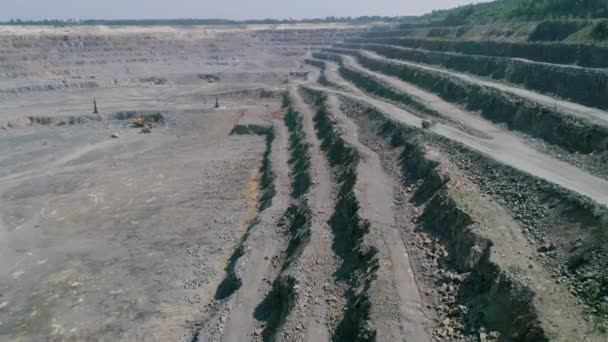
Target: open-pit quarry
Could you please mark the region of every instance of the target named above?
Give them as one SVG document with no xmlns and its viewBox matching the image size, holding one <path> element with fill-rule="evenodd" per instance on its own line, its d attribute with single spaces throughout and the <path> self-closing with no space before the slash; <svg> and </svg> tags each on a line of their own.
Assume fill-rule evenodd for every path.
<svg viewBox="0 0 608 342">
<path fill-rule="evenodd" d="M 429 40 L 412 30 L 377 30 L 368 25 L 326 24 L 223 26 L 0 26 L 0 341 L 311 341 L 481 341 L 608 341 L 608 62 L 606 48 L 500 39 L 452 40 L 450 34 Z"/>
</svg>

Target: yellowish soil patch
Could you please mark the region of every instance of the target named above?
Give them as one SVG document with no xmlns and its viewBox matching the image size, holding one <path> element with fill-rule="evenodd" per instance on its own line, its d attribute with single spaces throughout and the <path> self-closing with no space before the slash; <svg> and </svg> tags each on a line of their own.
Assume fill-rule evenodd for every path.
<svg viewBox="0 0 608 342">
<path fill-rule="evenodd" d="M 272 118 L 275 119 L 283 119 L 284 115 L 285 115 L 285 111 L 282 109 L 277 109 L 279 110 L 272 111 L 271 114 Z"/>
<path fill-rule="evenodd" d="M 222 280 L 223 270 L 232 252 L 232 249 L 226 249 L 221 256 L 215 259 L 212 266 L 217 276 L 207 284 L 199 288 L 196 292 L 201 300 L 200 304 L 195 307 L 179 305 L 172 305 L 162 304 L 160 312 L 163 315 L 146 323 L 146 337 L 151 341 L 167 341 L 175 338 L 175 333 L 180 330 L 171 331 L 167 331 L 168 322 L 173 322 L 177 320 L 184 322 L 192 321 L 196 316 L 198 310 L 210 302 L 214 297 L 214 291 Z M 253 219 L 257 216 L 260 193 L 259 171 L 257 167 L 249 171 L 247 182 L 242 192 L 246 205 L 246 209 L 239 224 L 237 234 L 239 236 L 243 234 Z"/>
<path fill-rule="evenodd" d="M 248 226 L 257 215 L 258 211 L 258 203 L 260 196 L 260 186 L 259 171 L 257 167 L 249 171 L 248 179 L 242 193 L 246 204 L 246 209 L 239 224 L 237 233 L 239 236 L 244 234 Z M 208 303 L 213 298 L 214 292 L 223 277 L 219 276 L 206 285 L 200 288 L 198 292 L 204 304 Z M 226 249 L 221 256 L 217 258 L 212 267 L 216 270 L 216 274 L 223 275 L 222 269 L 225 267 L 232 252 L 232 249 Z"/>
<path fill-rule="evenodd" d="M 250 170 L 248 179 L 243 195 L 245 199 L 246 205 L 246 210 L 243 217 L 241 221 L 240 230 L 244 230 L 257 215 L 258 211 L 258 204 L 260 196 L 259 170 L 255 168 Z"/>
</svg>

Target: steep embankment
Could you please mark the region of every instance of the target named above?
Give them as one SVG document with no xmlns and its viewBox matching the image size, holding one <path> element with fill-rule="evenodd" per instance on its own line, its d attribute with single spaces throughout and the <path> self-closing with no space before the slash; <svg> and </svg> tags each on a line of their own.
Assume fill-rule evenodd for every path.
<svg viewBox="0 0 608 342">
<path fill-rule="evenodd" d="M 360 204 L 354 192 L 357 181 L 357 168 L 361 158 L 357 150 L 345 143 L 337 129 L 335 123 L 327 111 L 324 96 L 315 96 L 314 100 L 318 110 L 314 117 L 317 134 L 322 142 L 321 148 L 325 153 L 333 172 L 333 177 L 337 180 L 339 188 L 333 214 L 329 222 L 335 237 L 333 248 L 341 260 L 341 264 L 335 275 L 336 281 L 344 282 L 347 288 L 345 295 L 347 301 L 343 317 L 334 331 L 333 340 L 338 341 L 372 341 L 376 339 L 377 329 L 370 323 L 371 305 L 371 288 L 379 266 L 377 256 L 378 250 L 369 243 L 367 235 L 371 228 L 370 222 L 362 218 L 359 212 Z"/>
<path fill-rule="evenodd" d="M 337 44 L 336 47 L 352 49 L 365 49 L 373 51 L 386 57 L 406 60 L 411 62 L 438 66 L 452 70 L 512 83 L 549 95 L 555 96 L 586 105 L 604 109 L 608 108 L 608 71 L 601 69 L 584 68 L 543 63 L 503 57 L 495 57 L 423 50 L 386 45 L 366 44 Z"/>
<path fill-rule="evenodd" d="M 299 298 L 306 295 L 299 284 L 301 280 L 299 275 L 294 267 L 311 240 L 311 223 L 312 215 L 309 203 L 306 195 L 310 190 L 312 184 L 311 171 L 311 157 L 305 134 L 303 130 L 302 119 L 299 112 L 294 109 L 290 96 L 285 93 L 283 103 L 283 107 L 287 110 L 284 119 L 289 132 L 289 165 L 291 184 L 291 202 L 278 225 L 286 228 L 287 246 L 279 256 L 274 261 L 278 270 L 272 282 L 272 289 L 258 305 L 255 310 L 254 315 L 262 323 L 256 335 L 262 336 L 265 340 L 274 340 L 280 337 L 289 316 L 295 308 Z"/>
<path fill-rule="evenodd" d="M 274 269 L 273 262 L 285 247 L 285 241 L 278 226 L 278 220 L 285 211 L 288 204 L 287 195 L 290 188 L 288 170 L 288 133 L 286 127 L 279 121 L 275 121 L 273 127 L 267 132 L 267 150 L 264 156 L 260 182 L 261 187 L 260 206 L 260 213 L 235 251 L 226 270 L 226 276 L 216 293 L 216 299 L 220 300 L 228 298 L 227 312 L 221 316 L 220 321 L 225 326 L 222 341 L 239 341 L 250 338 L 255 328 L 254 323 L 251 318 L 257 305 L 262 301 L 267 286 L 264 280 L 271 277 L 276 273 Z M 260 129 L 252 125 L 245 127 L 236 126 L 234 131 L 256 131 Z"/>
<path fill-rule="evenodd" d="M 302 140 L 309 146 L 310 156 L 310 172 L 313 182 L 309 192 L 305 195 L 309 203 L 311 216 L 309 240 L 299 256 L 290 267 L 290 273 L 297 281 L 300 294 L 295 300 L 294 308 L 285 318 L 285 323 L 279 335 L 282 340 L 291 341 L 310 341 L 329 340 L 338 322 L 342 316 L 341 307 L 345 306 L 343 286 L 334 277 L 338 270 L 340 261 L 333 248 L 336 236 L 329 223 L 334 202 L 333 193 L 336 187 L 328 163 L 321 150 L 321 143 L 315 133 L 313 118 L 314 113 L 311 109 L 303 100 L 297 88 L 292 88 L 290 92 L 293 107 L 300 115 Z"/>
<path fill-rule="evenodd" d="M 579 197 L 565 194 L 561 189 L 500 164 L 450 141 L 392 121 L 376 110 L 344 98 L 349 104 L 347 111 L 360 125 L 383 138 L 395 148 L 402 148 L 403 175 L 413 189 L 412 202 L 422 206 L 423 210 L 418 222 L 427 233 L 436 237 L 438 244 L 446 248 L 446 253 L 438 252 L 432 239 L 427 242 L 424 238 L 420 246 L 432 247 L 440 257 L 432 257 L 444 271 L 434 272 L 434 278 L 442 287 L 442 303 L 448 310 L 441 309 L 440 314 L 448 313 L 441 335 L 445 337 L 463 329 L 466 334 L 486 328 L 514 341 L 568 340 L 582 336 L 590 340 L 601 341 L 602 336 L 587 331 L 589 325 L 584 321 L 583 308 L 568 296 L 568 286 L 557 285 L 551 273 L 554 265 L 542 254 L 536 253 L 535 241 L 527 242 L 526 234 L 545 242 L 553 232 L 558 236 L 574 228 L 582 235 L 592 239 L 596 232 L 593 228 L 584 232 L 574 227 L 578 224 L 589 224 L 586 220 L 553 226 L 553 220 L 570 216 L 573 210 L 595 218 L 595 226 L 599 227 L 601 216 L 594 205 Z M 556 237 L 554 241 L 561 253 L 569 254 L 569 240 L 561 241 Z M 463 170 L 479 184 L 479 190 L 467 180 L 458 169 Z M 546 216 L 545 200 L 551 202 L 550 214 Z M 500 205 L 488 203 L 489 198 L 495 198 Z M 454 324 L 453 319 L 462 320 L 463 327 Z M 510 211 L 514 211 L 516 223 L 510 216 Z M 575 276 L 568 280 L 577 283 Z M 440 155 L 449 156 L 448 161 Z"/>
<path fill-rule="evenodd" d="M 251 318 L 256 307 L 262 299 L 267 286 L 263 279 L 270 277 L 275 273 L 272 262 L 283 250 L 285 242 L 277 223 L 278 218 L 284 213 L 288 204 L 286 197 L 290 188 L 287 164 L 287 130 L 281 122 L 275 121 L 271 126 L 252 124 L 238 124 L 232 129 L 232 134 L 254 134 L 266 136 L 266 148 L 260 169 L 260 192 L 258 214 L 252 221 L 236 247 L 226 266 L 224 278 L 217 288 L 215 294 L 215 302 L 211 305 L 208 317 L 194 325 L 192 341 L 201 341 L 211 339 L 226 341 L 241 341 L 252 336 L 255 326 Z"/>
<path fill-rule="evenodd" d="M 497 161 L 564 187 L 570 190 L 588 197 L 602 204 L 608 204 L 608 183 L 604 180 L 589 174 L 569 164 L 549 156 L 523 144 L 519 144 L 520 151 L 504 144 L 500 141 L 476 136 L 462 131 L 448 124 L 436 123 L 429 127 L 430 130 L 439 135 L 460 143 Z M 334 92 L 354 99 L 361 100 L 377 108 L 395 120 L 416 127 L 422 127 L 423 119 L 391 103 L 373 98 L 359 92 L 351 93 L 336 91 Z M 341 78 L 338 76 L 332 75 L 331 78 Z"/>
<path fill-rule="evenodd" d="M 604 46 L 608 45 L 608 20 L 604 19 L 543 19 L 535 21 L 509 21 L 493 22 L 486 24 L 477 24 L 450 26 L 437 25 L 424 27 L 394 27 L 388 30 L 379 30 L 361 33 L 361 37 L 371 38 L 378 37 L 405 37 L 415 39 L 429 39 L 487 41 L 525 43 L 529 42 L 540 43 L 583 44 L 587 45 Z"/>
<path fill-rule="evenodd" d="M 523 43 L 488 41 L 458 41 L 431 39 L 401 38 L 393 37 L 379 37 L 377 38 L 360 38 L 346 39 L 346 43 L 369 43 L 401 46 L 410 48 L 437 51 L 460 53 L 470 55 L 476 55 L 500 57 L 519 58 L 540 62 L 559 64 L 573 64 L 585 67 L 596 68 L 608 68 L 608 47 L 598 47 L 591 45 L 586 45 L 555 43 Z"/>
<path fill-rule="evenodd" d="M 514 149 L 530 149 L 530 141 L 512 132 L 481 117 L 477 113 L 468 111 L 456 104 L 445 101 L 440 97 L 394 76 L 390 76 L 373 71 L 362 66 L 352 57 L 347 55 L 341 55 L 342 66 L 338 68 L 338 73 L 345 79 L 355 84 L 361 89 L 370 94 L 381 97 L 394 102 L 421 117 L 427 117 L 436 122 L 444 123 L 458 128 L 462 131 L 481 138 L 503 141 Z M 552 146 L 548 149 L 546 144 L 536 142 L 531 145 L 540 151 L 589 171 L 595 175 L 602 177 L 606 177 L 604 156 L 584 155 L 576 153 L 571 153 L 557 146 Z"/>
<path fill-rule="evenodd" d="M 399 179 L 386 170 L 378 153 L 374 151 L 360 141 L 357 125 L 342 111 L 340 101 L 336 95 L 327 95 L 327 110 L 318 112 L 327 116 L 327 121 L 331 123 L 332 131 L 338 132 L 345 143 L 355 148 L 361 157 L 357 167 L 357 179 L 354 189 L 355 196 L 360 204 L 359 212 L 362 218 L 374 224 L 367 234 L 367 239 L 378 251 L 379 266 L 370 289 L 370 299 L 372 304 L 370 310 L 370 320 L 376 329 L 378 341 L 412 340 L 417 341 L 429 341 L 427 329 L 431 324 L 428 317 L 434 315 L 421 296 L 422 291 L 419 286 L 405 241 L 410 239 L 415 225 L 401 218 L 401 209 L 394 205 L 398 200 L 400 189 Z M 312 96 L 323 96 L 318 93 Z"/>
<path fill-rule="evenodd" d="M 449 72 L 400 61 L 387 60 L 370 53 L 354 50 L 328 49 L 329 52 L 350 54 L 356 56 L 359 63 L 369 69 L 391 76 L 396 76 L 405 81 L 438 95 L 446 101 L 460 104 L 470 111 L 475 112 L 479 111 L 481 115 L 492 121 L 506 123 L 511 129 L 518 130 L 570 150 L 583 153 L 602 152 L 608 149 L 608 126 L 605 118 L 597 113 L 586 113 L 572 112 L 572 114 L 511 94 L 507 94 L 500 89 L 488 87 L 474 80 L 458 77 Z"/>
</svg>

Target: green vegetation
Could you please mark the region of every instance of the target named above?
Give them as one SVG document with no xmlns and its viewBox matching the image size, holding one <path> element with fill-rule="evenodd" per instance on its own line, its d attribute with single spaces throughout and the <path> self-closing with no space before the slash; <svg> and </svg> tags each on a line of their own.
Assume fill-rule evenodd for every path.
<svg viewBox="0 0 608 342">
<path fill-rule="evenodd" d="M 562 42 L 570 44 L 581 44 L 608 45 L 608 20 L 604 19 L 543 19 L 532 21 L 501 21 L 485 24 L 470 24 L 459 26 L 445 26 L 441 20 L 430 24 L 403 24 L 399 30 L 370 31 L 362 35 L 367 38 L 407 37 L 413 39 L 425 39 L 457 41 L 461 40 L 515 42 L 523 43 L 528 42 Z"/>
<path fill-rule="evenodd" d="M 534 19 L 543 18 L 603 18 L 608 17 L 608 3 L 604 0 L 518 0 L 516 1 L 512 0 L 510 1 L 505 1 L 507 12 L 506 14 L 512 18 Z"/>
<path fill-rule="evenodd" d="M 605 239 L 608 240 L 608 216 L 605 216 L 600 218 L 599 227 L 601 236 Z"/>
<path fill-rule="evenodd" d="M 500 0 L 492 2 L 463 6 L 449 10 L 435 11 L 422 17 L 404 18 L 403 27 L 420 26 L 455 26 L 471 24 L 480 24 L 493 23 L 497 21 L 523 21 L 553 19 L 575 19 L 604 18 L 608 17 L 608 1 L 604 0 Z"/>
<path fill-rule="evenodd" d="M 597 40 L 603 40 L 608 39 L 608 21 L 603 21 L 597 22 L 594 26 L 591 31 L 591 37 Z"/>
<path fill-rule="evenodd" d="M 542 22 L 537 25 L 528 38 L 528 41 L 534 42 L 539 41 L 562 41 L 588 24 L 584 21 L 578 20 L 552 20 Z"/>
</svg>

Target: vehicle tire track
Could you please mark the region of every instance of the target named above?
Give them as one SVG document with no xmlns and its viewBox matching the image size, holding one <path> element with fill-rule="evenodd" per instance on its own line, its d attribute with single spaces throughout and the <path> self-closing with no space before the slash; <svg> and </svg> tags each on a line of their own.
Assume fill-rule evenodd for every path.
<svg viewBox="0 0 608 342">
<path fill-rule="evenodd" d="M 237 273 L 242 274 L 241 281 L 242 285 L 230 300 L 228 305 L 230 312 L 221 320 L 225 320 L 225 332 L 220 340 L 227 342 L 235 342 L 247 340 L 251 340 L 254 328 L 254 310 L 264 298 L 265 294 L 269 287 L 263 280 L 274 278 L 271 262 L 274 256 L 278 254 L 285 242 L 278 231 L 278 221 L 286 210 L 289 203 L 290 183 L 288 160 L 288 134 L 287 129 L 283 123 L 277 120 L 272 126 L 276 137 L 272 145 L 271 161 L 272 169 L 276 175 L 274 182 L 277 190 L 271 206 L 260 214 L 257 222 L 249 234 L 242 256 L 236 264 Z"/>
<path fill-rule="evenodd" d="M 333 192 L 334 186 L 328 163 L 321 150 L 320 143 L 315 134 L 313 119 L 313 111 L 304 101 L 296 88 L 292 87 L 289 92 L 294 103 L 294 108 L 301 113 L 303 120 L 303 126 L 310 149 L 313 186 L 308 194 L 310 201 L 312 216 L 310 241 L 294 266 L 294 276 L 299 279 L 299 285 L 303 290 L 303 295 L 298 297 L 292 312 L 287 318 L 282 331 L 278 339 L 284 341 L 330 341 L 334 324 L 339 320 L 339 314 L 344 305 L 343 296 L 343 289 L 335 282 L 333 278 L 338 266 L 339 261 L 332 248 L 333 235 L 328 224 L 334 203 Z"/>
<path fill-rule="evenodd" d="M 385 62 L 389 63 L 406 65 L 411 67 L 434 72 L 456 78 L 462 81 L 492 88 L 524 98 L 550 108 L 557 108 L 565 112 L 603 126 L 608 126 L 608 112 L 603 110 L 564 100 L 539 93 L 531 90 L 503 83 L 490 81 L 485 79 L 445 69 L 407 61 L 387 58 L 379 54 L 369 50 L 359 50 L 363 56 Z"/>
<path fill-rule="evenodd" d="M 424 328 L 429 322 L 423 311 L 423 302 L 403 238 L 401 228 L 396 226 L 395 215 L 393 210 L 395 181 L 383 168 L 378 154 L 359 142 L 356 124 L 341 111 L 339 101 L 336 95 L 330 95 L 327 102 L 330 111 L 335 117 L 343 132 L 342 137 L 347 143 L 356 148 L 363 157 L 359 163 L 357 170 L 358 175 L 355 193 L 361 205 L 360 212 L 362 217 L 373 223 L 374 229 L 369 233 L 376 242 L 383 245 L 379 250 L 380 267 L 376 281 L 372 288 L 372 300 L 375 304 L 372 308 L 372 320 L 376 327 L 378 341 L 430 341 Z"/>
<path fill-rule="evenodd" d="M 505 134 L 500 135 L 500 131 L 484 132 L 492 135 L 495 139 L 484 139 L 469 134 L 449 125 L 438 123 L 430 127 L 430 131 L 461 143 L 488 156 L 500 162 L 588 197 L 602 205 L 608 205 L 608 181 L 592 175 L 572 165 L 540 152 Z M 411 126 L 422 127 L 422 119 L 391 103 L 377 99 L 359 91 L 355 92 L 344 92 L 316 86 L 310 86 L 311 88 L 343 95 L 359 101 L 363 101 L 375 107 L 393 119 Z M 326 70 L 327 76 L 333 80 L 341 79 L 340 75 L 335 75 L 333 70 L 329 66 Z"/>
</svg>

